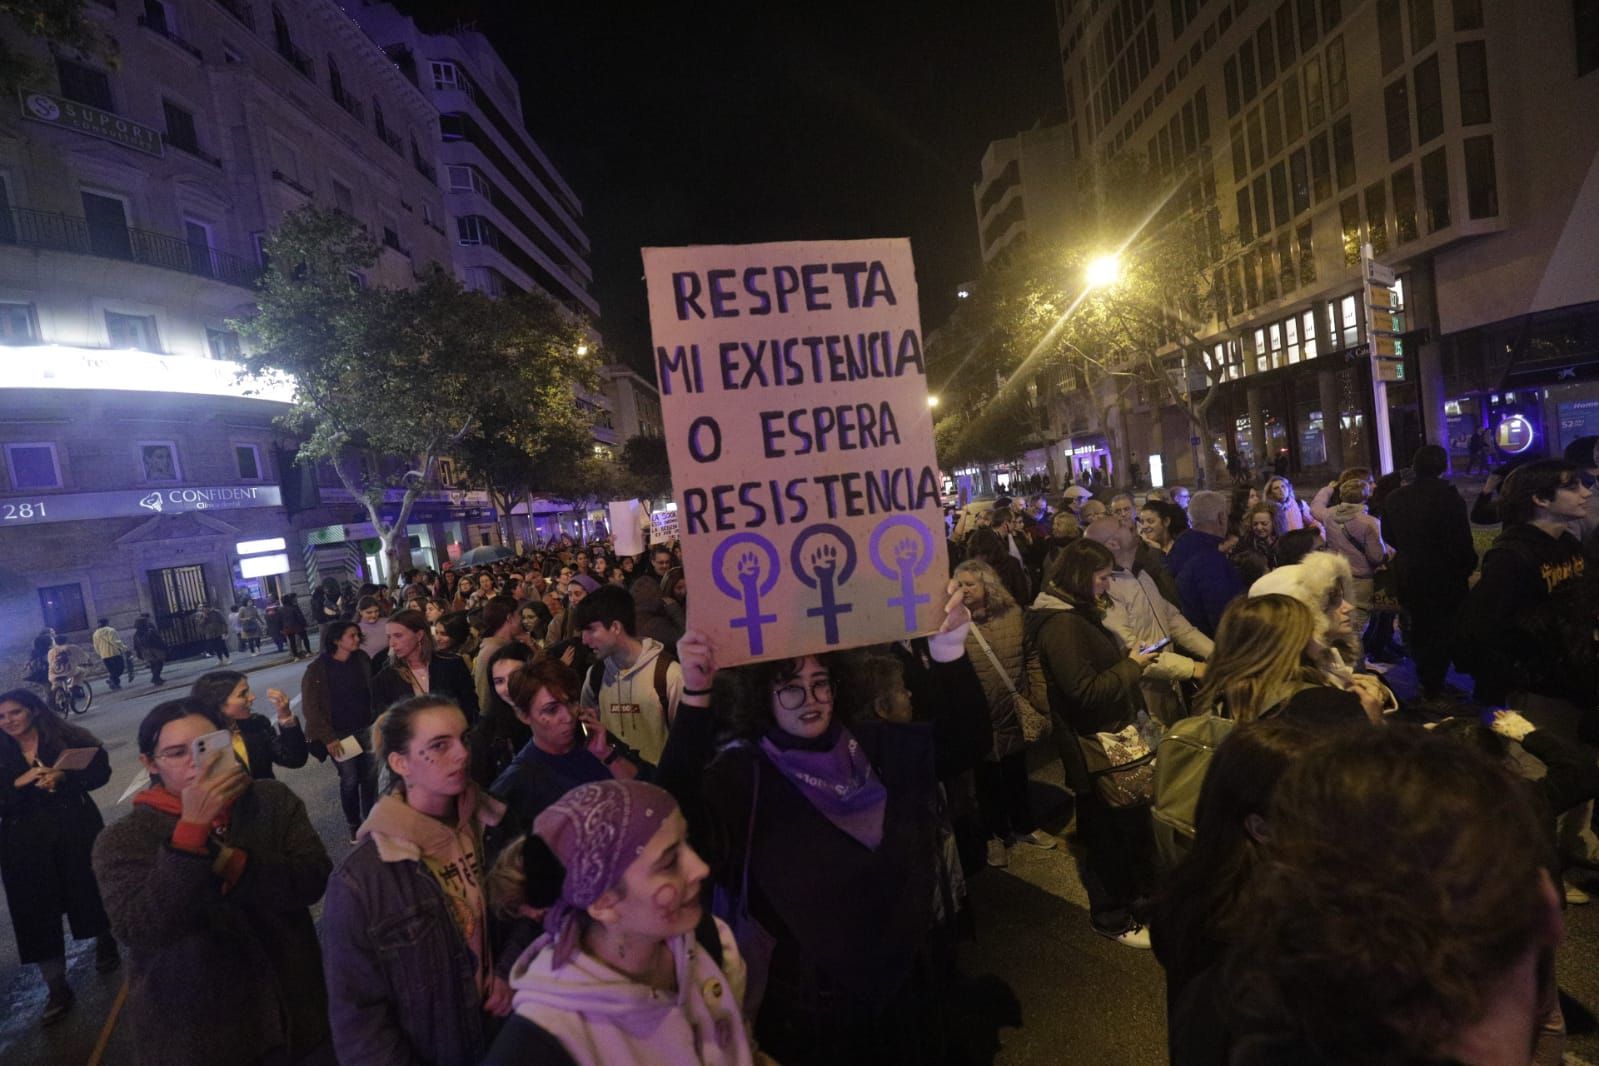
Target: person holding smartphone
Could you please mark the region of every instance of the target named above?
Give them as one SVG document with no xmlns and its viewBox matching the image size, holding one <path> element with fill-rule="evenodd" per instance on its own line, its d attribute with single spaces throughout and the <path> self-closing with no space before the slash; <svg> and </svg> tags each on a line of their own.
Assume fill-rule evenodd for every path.
<svg viewBox="0 0 1599 1066">
<path fill-rule="evenodd" d="M 578 708 L 576 697 L 581 682 L 576 672 L 556 658 L 527 663 L 510 675 L 506 691 L 517 718 L 531 729 L 531 739 L 494 781 L 489 790 L 527 823 L 573 788 L 588 782 L 639 778 L 646 768 L 638 752 L 611 736 L 599 721 L 597 708 Z"/>
<path fill-rule="evenodd" d="M 373 720 L 371 689 L 374 665 L 362 646 L 364 629 L 354 621 L 337 621 L 324 626 L 320 652 L 307 667 L 301 679 L 302 708 L 305 718 L 304 732 L 310 745 L 321 745 L 333 762 L 339 778 L 339 796 L 351 843 L 355 843 L 356 831 L 376 800 L 376 776 L 366 740 Z"/>
<path fill-rule="evenodd" d="M 89 793 L 110 780 L 110 763 L 101 742 L 86 730 L 63 722 L 33 691 L 20 688 L 0 695 L 0 871 L 21 963 L 37 965 L 49 991 L 40 1024 L 49 1025 L 64 1016 L 75 1000 L 67 979 L 61 920 L 67 916 L 74 938 L 97 938 L 97 968 L 103 973 L 118 967 L 120 959 L 90 862 L 90 851 L 104 823 Z"/>
<path fill-rule="evenodd" d="M 133 811 L 101 833 L 93 849 L 93 862 L 112 930 L 127 949 L 129 972 L 125 1013 L 133 1032 L 133 1062 L 138 1066 L 212 1066 L 219 1063 L 301 1063 L 323 1050 L 329 1041 L 325 983 L 310 907 L 322 897 L 332 865 L 302 801 L 285 785 L 271 780 L 253 781 L 236 758 L 222 717 L 195 699 L 159 703 L 140 723 L 137 736 L 140 758 L 152 783 L 135 796 Z"/>
<path fill-rule="evenodd" d="M 201 675 L 192 686 L 190 696 L 213 710 L 224 720 L 231 735 L 231 745 L 250 776 L 258 780 L 274 778 L 273 764 L 289 769 L 297 769 L 306 765 L 309 750 L 305 734 L 293 713 L 287 696 L 278 689 L 268 688 L 267 697 L 275 709 L 275 723 L 264 716 L 253 712 L 254 695 L 246 675 L 238 671 L 218 670 Z"/>
</svg>

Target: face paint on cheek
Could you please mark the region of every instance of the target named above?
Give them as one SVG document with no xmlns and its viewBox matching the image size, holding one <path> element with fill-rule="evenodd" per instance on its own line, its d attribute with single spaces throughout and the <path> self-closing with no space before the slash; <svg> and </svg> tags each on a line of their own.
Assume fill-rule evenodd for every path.
<svg viewBox="0 0 1599 1066">
<path fill-rule="evenodd" d="M 652 901 L 658 912 L 658 916 L 664 919 L 672 917 L 680 907 L 681 891 L 676 885 L 662 885 L 653 894 Z"/>
</svg>

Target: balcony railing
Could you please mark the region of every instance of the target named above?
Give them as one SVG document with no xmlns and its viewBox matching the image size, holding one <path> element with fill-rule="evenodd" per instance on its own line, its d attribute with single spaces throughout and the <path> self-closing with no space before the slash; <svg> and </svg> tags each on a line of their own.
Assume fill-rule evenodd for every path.
<svg viewBox="0 0 1599 1066">
<path fill-rule="evenodd" d="M 243 0 L 216 0 L 217 4 L 245 26 L 253 30 L 255 26 L 252 8 Z"/>
<path fill-rule="evenodd" d="M 152 19 L 149 15 L 140 14 L 137 19 L 138 25 L 158 35 L 202 61 L 204 57 L 202 52 L 199 48 L 170 30 L 163 19 Z"/>
<path fill-rule="evenodd" d="M 58 213 L 16 208 L 0 212 L 0 244 L 4 244 L 124 260 L 186 273 L 244 287 L 254 286 L 262 270 L 256 262 L 175 236 L 122 226 L 92 225 L 85 219 Z"/>
</svg>

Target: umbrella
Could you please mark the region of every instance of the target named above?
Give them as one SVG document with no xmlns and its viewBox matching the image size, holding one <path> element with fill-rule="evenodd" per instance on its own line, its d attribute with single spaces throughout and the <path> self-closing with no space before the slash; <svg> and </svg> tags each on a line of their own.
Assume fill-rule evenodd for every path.
<svg viewBox="0 0 1599 1066">
<path fill-rule="evenodd" d="M 463 553 L 457 562 L 462 566 L 473 566 L 482 565 L 512 557 L 513 551 L 509 548 L 502 545 L 487 545 L 471 549 Z"/>
</svg>

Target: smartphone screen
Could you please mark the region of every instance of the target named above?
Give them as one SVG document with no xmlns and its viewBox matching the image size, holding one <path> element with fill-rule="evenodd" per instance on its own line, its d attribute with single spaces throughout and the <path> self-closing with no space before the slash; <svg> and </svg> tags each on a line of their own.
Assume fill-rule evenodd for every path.
<svg viewBox="0 0 1599 1066">
<path fill-rule="evenodd" d="M 1168 636 L 1139 649 L 1140 654 L 1147 654 L 1161 649 L 1171 643 L 1172 638 Z"/>
<path fill-rule="evenodd" d="M 231 750 L 231 736 L 228 730 L 219 730 L 196 737 L 191 743 L 191 752 L 196 766 L 203 767 L 208 756 L 213 752 L 224 749 Z M 217 767 L 212 770 L 213 775 L 229 765 L 226 758 L 217 760 Z"/>
</svg>

